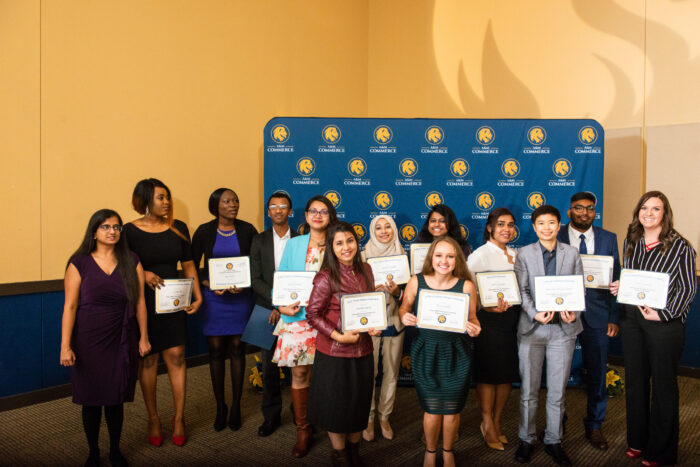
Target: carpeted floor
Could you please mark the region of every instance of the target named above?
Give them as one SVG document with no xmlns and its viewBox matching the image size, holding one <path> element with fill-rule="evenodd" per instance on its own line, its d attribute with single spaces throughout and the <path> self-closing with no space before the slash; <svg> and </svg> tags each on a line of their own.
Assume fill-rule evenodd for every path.
<svg viewBox="0 0 700 467">
<path fill-rule="evenodd" d="M 135 402 L 125 406 L 125 424 L 122 437 L 122 451 L 132 465 L 252 465 L 328 465 L 330 458 L 330 446 L 326 433 L 315 433 L 312 450 L 305 458 L 298 460 L 290 456 L 295 437 L 295 428 L 291 423 L 288 388 L 284 392 L 283 426 L 268 438 L 257 437 L 257 429 L 263 420 L 260 411 L 261 395 L 246 388 L 243 397 L 243 426 L 237 433 L 227 429 L 217 433 L 212 428 L 215 409 L 207 365 L 189 369 L 186 417 L 189 439 L 184 448 L 177 447 L 168 438 L 172 406 L 167 375 L 158 377 L 158 398 L 162 423 L 165 428 L 166 442 L 159 449 L 146 444 L 146 414 L 138 388 Z M 82 465 L 87 455 L 87 447 L 81 425 L 80 410 L 68 397 L 58 400 L 0 413 L 0 465 Z M 569 418 L 564 446 L 575 465 L 600 465 L 631 466 L 640 464 L 625 458 L 625 417 L 624 396 L 610 399 L 604 430 L 612 447 L 606 452 L 597 451 L 586 442 L 581 421 L 585 411 L 585 391 L 577 388 L 567 391 L 567 410 Z M 421 411 L 413 388 L 399 388 L 395 410 L 390 419 L 396 433 L 393 441 L 382 439 L 379 433 L 376 442 L 362 443 L 361 450 L 367 465 L 421 465 L 423 455 Z M 517 445 L 518 403 L 518 389 L 512 392 L 506 411 L 504 431 L 511 442 L 502 453 L 486 448 L 479 432 L 480 414 L 474 391 L 470 392 L 466 408 L 462 414 L 460 437 L 454 448 L 458 465 L 474 465 L 487 466 L 518 465 L 513 458 Z M 680 377 L 681 408 L 680 465 L 700 465 L 700 380 Z M 555 465 L 538 445 L 530 465 Z M 100 437 L 103 465 L 109 465 L 107 432 L 104 423 Z M 538 426 L 544 428 L 544 411 L 540 410 Z"/>
</svg>

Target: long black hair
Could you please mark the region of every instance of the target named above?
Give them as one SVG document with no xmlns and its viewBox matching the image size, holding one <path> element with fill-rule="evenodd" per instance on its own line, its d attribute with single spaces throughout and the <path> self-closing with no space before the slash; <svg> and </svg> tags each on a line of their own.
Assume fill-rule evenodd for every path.
<svg viewBox="0 0 700 467">
<path fill-rule="evenodd" d="M 429 229 L 429 224 L 431 215 L 436 212 L 444 217 L 447 223 L 447 235 L 455 240 L 463 251 L 465 250 L 466 240 L 462 234 L 460 226 L 454 211 L 448 206 L 444 204 L 436 204 L 430 211 L 423 226 L 420 231 L 418 237 L 418 242 L 431 243 L 434 239 L 434 238 Z"/>
<path fill-rule="evenodd" d="M 140 288 L 135 264 L 127 242 L 126 236 L 122 233 L 114 248 L 114 253 L 117 260 L 117 269 L 122 279 L 129 303 L 135 305 L 138 301 Z M 97 243 L 95 238 L 97 230 L 108 218 L 115 217 L 118 219 L 119 225 L 123 225 L 122 219 L 116 211 L 109 209 L 101 209 L 93 214 L 89 220 L 83 241 L 76 251 L 69 257 L 72 259 L 77 256 L 86 256 L 91 254 L 96 249 Z"/>
<path fill-rule="evenodd" d="M 374 291 L 374 285 L 367 274 L 364 267 L 361 259 L 359 241 L 353 227 L 349 223 L 342 221 L 337 221 L 330 224 L 326 232 L 326 240 L 324 257 L 321 266 L 321 270 L 326 269 L 329 271 L 331 280 L 336 290 L 340 290 L 340 268 L 339 261 L 333 249 L 333 241 L 336 234 L 341 232 L 346 233 L 351 233 L 353 236 L 357 245 L 357 251 L 354 257 L 352 266 L 356 273 L 359 273 L 364 279 L 369 291 Z"/>
<path fill-rule="evenodd" d="M 515 222 L 515 217 L 509 209 L 504 207 L 500 207 L 491 211 L 488 216 L 484 229 L 483 236 L 483 242 L 488 243 L 493 236 L 498 219 L 502 216 L 510 216 Z M 487 229 L 490 225 L 491 230 Z"/>
</svg>

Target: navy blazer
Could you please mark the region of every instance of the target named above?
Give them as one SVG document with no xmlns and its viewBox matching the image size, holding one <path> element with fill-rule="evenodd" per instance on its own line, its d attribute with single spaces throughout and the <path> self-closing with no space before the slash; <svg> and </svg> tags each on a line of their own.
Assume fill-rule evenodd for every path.
<svg viewBox="0 0 700 467">
<path fill-rule="evenodd" d="M 601 289 L 593 289 L 587 288 L 585 292 L 586 307 L 586 311 L 581 314 L 583 322 L 587 327 L 596 329 L 607 328 L 608 323 L 618 324 L 618 305 L 615 298 L 609 291 Z M 589 254 L 613 257 L 613 281 L 618 280 L 620 275 L 620 264 L 617 238 L 616 234 L 593 225 L 594 243 L 594 252 Z M 568 224 L 562 225 L 558 234 L 558 241 L 569 244 Z M 578 248 L 578 245 L 572 245 Z"/>
</svg>

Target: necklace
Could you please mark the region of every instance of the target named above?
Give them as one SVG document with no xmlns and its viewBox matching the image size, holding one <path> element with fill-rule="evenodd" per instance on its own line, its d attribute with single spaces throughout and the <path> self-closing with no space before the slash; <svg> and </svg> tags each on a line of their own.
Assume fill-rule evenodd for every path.
<svg viewBox="0 0 700 467">
<path fill-rule="evenodd" d="M 233 236 L 236 232 L 235 227 L 232 231 L 226 232 L 228 231 L 224 231 L 219 228 L 217 228 L 217 233 L 223 237 L 229 237 Z"/>
</svg>

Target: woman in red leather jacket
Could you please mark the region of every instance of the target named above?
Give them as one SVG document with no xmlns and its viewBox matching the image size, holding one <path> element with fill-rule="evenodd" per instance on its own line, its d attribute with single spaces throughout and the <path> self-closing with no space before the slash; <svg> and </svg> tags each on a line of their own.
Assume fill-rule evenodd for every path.
<svg viewBox="0 0 700 467">
<path fill-rule="evenodd" d="M 364 465 L 359 457 L 359 444 L 361 433 L 367 426 L 374 380 L 373 344 L 370 335 L 379 335 L 380 331 L 372 330 L 368 333 L 350 332 L 343 334 L 341 330 L 340 295 L 374 291 L 374 281 L 371 266 L 361 261 L 357 237 L 352 226 L 345 222 L 335 222 L 327 229 L 325 254 L 320 272 L 316 275 L 312 292 L 306 310 L 307 321 L 319 332 L 316 339 L 316 353 L 310 388 L 309 405 L 309 421 L 318 428 L 327 430 L 333 449 L 333 465 Z"/>
</svg>

